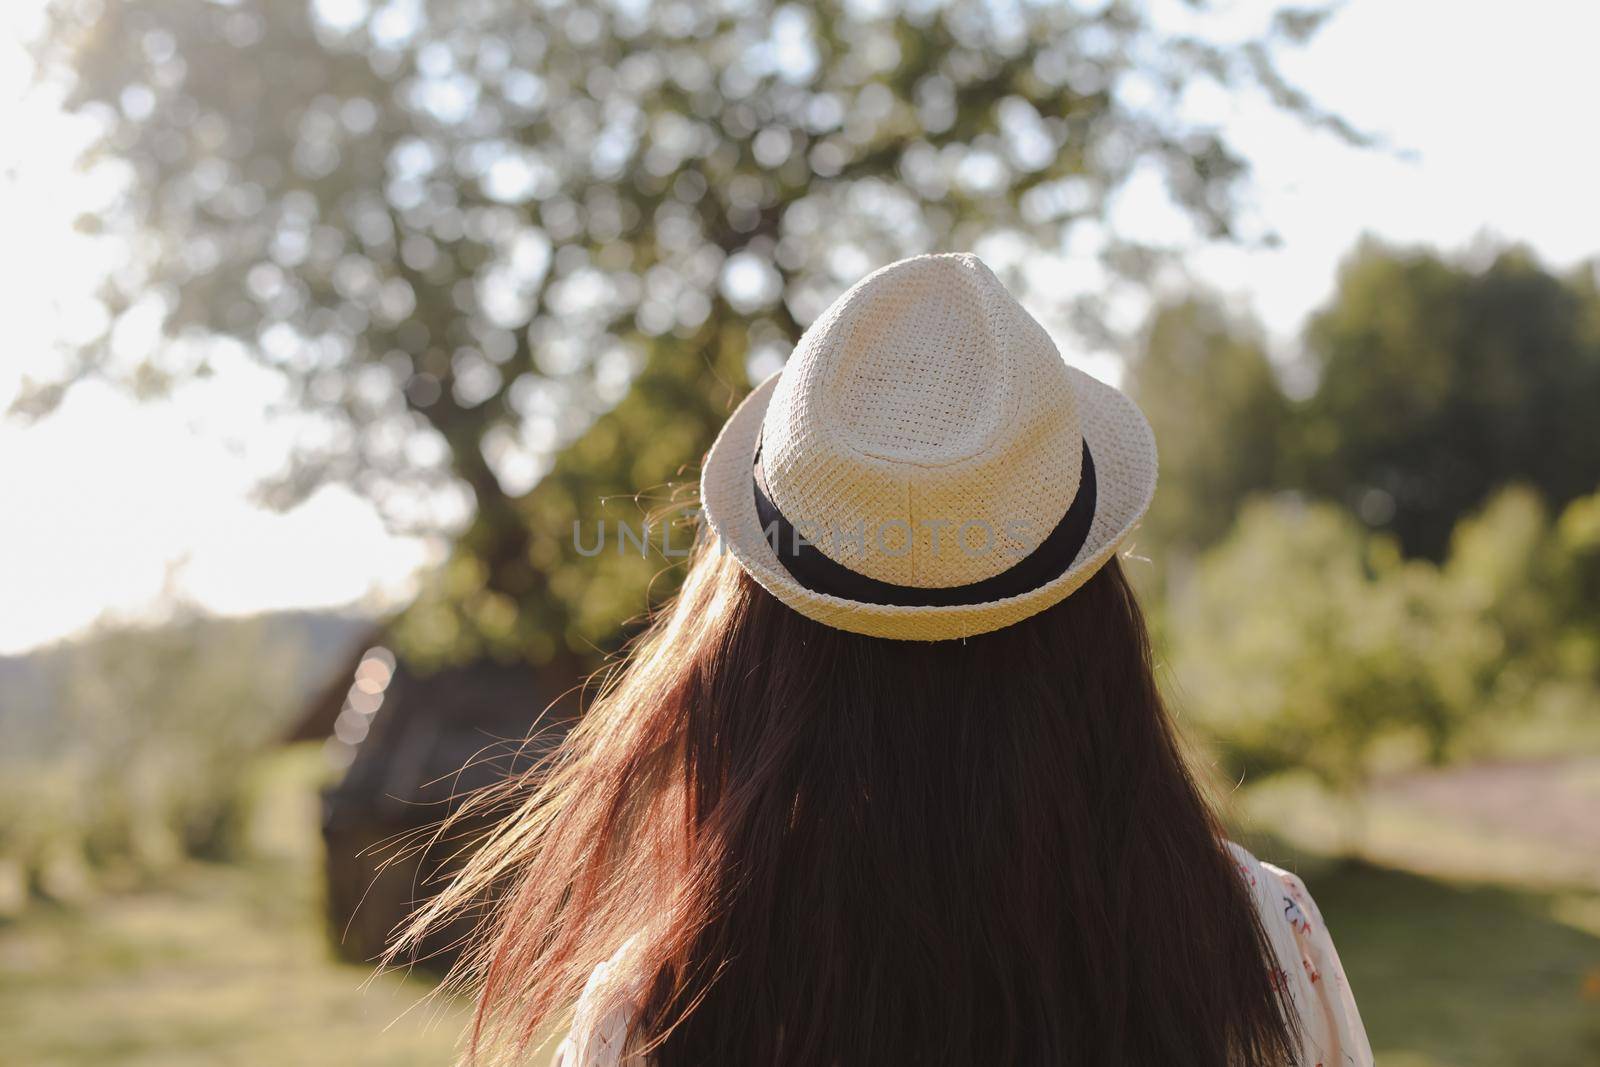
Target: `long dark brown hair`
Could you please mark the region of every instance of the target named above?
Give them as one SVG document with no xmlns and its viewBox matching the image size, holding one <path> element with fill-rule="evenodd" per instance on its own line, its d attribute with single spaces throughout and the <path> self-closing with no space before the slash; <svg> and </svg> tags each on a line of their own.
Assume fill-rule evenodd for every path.
<svg viewBox="0 0 1600 1067">
<path fill-rule="evenodd" d="M 1186 764 L 1154 682 L 1148 635 L 1133 592 L 1115 560 L 1059 605 L 996 633 L 941 643 L 896 642 L 833 630 L 784 607 L 713 547 L 701 550 L 676 601 L 664 608 L 519 805 L 452 887 L 416 918 L 413 934 L 490 897 L 494 912 L 462 973 L 480 989 L 468 1061 L 506 1062 L 551 1033 L 597 966 L 626 944 L 632 1043 L 658 1064 L 821 1067 L 899 1064 L 1269 1065 L 1293 1062 L 1294 1017 L 1273 979 L 1273 956 L 1212 812 Z"/>
</svg>

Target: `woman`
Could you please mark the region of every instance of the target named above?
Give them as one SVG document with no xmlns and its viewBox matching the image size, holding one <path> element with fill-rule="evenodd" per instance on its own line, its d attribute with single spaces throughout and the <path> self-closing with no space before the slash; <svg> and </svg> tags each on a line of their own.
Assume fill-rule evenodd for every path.
<svg viewBox="0 0 1600 1067">
<path fill-rule="evenodd" d="M 497 902 L 488 934 L 472 958 L 482 988 L 469 1058 L 519 1063 L 576 999 L 578 1005 L 555 1059 L 563 1067 L 610 1065 L 1154 1064 L 1370 1064 L 1371 1054 L 1331 940 L 1301 883 L 1228 843 L 1188 769 L 1156 689 L 1145 623 L 1114 553 L 1144 512 L 1155 486 L 1155 446 L 1146 421 L 1123 395 L 1065 364 L 1045 334 L 975 256 L 924 256 L 885 267 L 845 294 L 807 332 L 783 372 L 759 386 L 731 418 L 707 457 L 700 490 L 710 532 L 681 589 L 556 756 L 537 790 L 418 921 L 420 929 L 489 896 Z"/>
</svg>

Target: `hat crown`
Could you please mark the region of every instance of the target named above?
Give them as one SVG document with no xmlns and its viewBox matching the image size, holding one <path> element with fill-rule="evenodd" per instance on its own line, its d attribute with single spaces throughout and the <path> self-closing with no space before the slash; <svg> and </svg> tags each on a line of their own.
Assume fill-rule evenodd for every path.
<svg viewBox="0 0 1600 1067">
<path fill-rule="evenodd" d="M 976 258 L 953 256 L 899 264 L 840 302 L 840 310 L 810 335 L 804 354 L 830 365 L 821 382 L 822 393 L 859 452 L 885 460 L 927 464 L 957 461 L 980 452 L 999 430 L 1003 408 L 1002 346 L 1005 323 L 998 323 L 989 288 L 1000 283 Z"/>
<path fill-rule="evenodd" d="M 1034 550 L 1067 511 L 1078 488 L 1082 442 L 1078 408 L 1067 366 L 1046 333 L 976 256 L 963 254 L 916 256 L 876 271 L 839 298 L 805 333 L 782 374 L 762 423 L 762 466 L 775 504 L 824 555 L 858 573 L 899 585 L 946 588 L 998 575 Z"/>
</svg>

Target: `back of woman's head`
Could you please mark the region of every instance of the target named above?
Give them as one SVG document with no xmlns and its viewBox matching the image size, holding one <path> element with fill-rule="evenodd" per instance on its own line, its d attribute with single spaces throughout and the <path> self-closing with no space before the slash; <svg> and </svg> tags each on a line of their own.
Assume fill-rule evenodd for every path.
<svg viewBox="0 0 1600 1067">
<path fill-rule="evenodd" d="M 1209 810 L 1187 768 L 1156 689 L 1141 611 L 1115 560 L 1057 605 L 995 633 L 936 643 L 871 638 L 824 626 L 778 603 L 727 557 L 704 549 L 687 580 L 547 768 L 533 794 L 472 861 L 465 876 L 417 920 L 426 925 L 489 893 L 498 903 L 468 969 L 483 984 L 474 1045 L 486 1056 L 533 1041 L 570 1005 L 596 966 L 627 945 L 606 995 L 632 1001 L 630 1041 L 660 1064 L 1264 1064 L 1290 1061 L 1288 1023 L 1259 923 Z"/>
</svg>

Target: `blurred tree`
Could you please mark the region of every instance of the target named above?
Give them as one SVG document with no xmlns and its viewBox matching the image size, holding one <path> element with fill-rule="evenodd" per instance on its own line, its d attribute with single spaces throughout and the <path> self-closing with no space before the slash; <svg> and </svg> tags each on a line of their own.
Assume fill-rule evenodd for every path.
<svg viewBox="0 0 1600 1067">
<path fill-rule="evenodd" d="M 1565 607 L 1565 617 L 1588 636 L 1591 648 L 1587 666 L 1600 681 L 1600 490 L 1591 495 L 1572 502 L 1559 517 L 1555 529 L 1558 551 L 1572 562 L 1561 578 L 1558 592 Z"/>
<path fill-rule="evenodd" d="M 1478 611 L 1495 622 L 1500 634 L 1500 661 L 1533 668 L 1532 673 L 1543 675 L 1553 668 L 1559 656 L 1557 636 L 1570 605 L 1562 594 L 1573 560 L 1557 548 L 1547 508 L 1538 493 L 1522 485 L 1499 491 L 1481 512 L 1465 518 L 1453 531 L 1444 573 Z"/>
<path fill-rule="evenodd" d="M 1451 262 L 1429 252 L 1396 250 L 1365 240 L 1345 265 L 1333 303 L 1312 319 L 1307 332 L 1308 351 L 1320 379 L 1304 420 L 1304 480 L 1311 489 L 1354 508 L 1371 526 L 1393 530 L 1407 552 L 1440 559 L 1457 520 L 1483 504 L 1492 489 L 1515 482 L 1529 483 L 1556 508 L 1600 486 L 1600 449 L 1595 448 L 1596 412 L 1600 410 L 1600 301 L 1593 264 L 1564 279 L 1546 272 L 1525 250 L 1505 250 L 1480 269 Z"/>
<path fill-rule="evenodd" d="M 1164 642 L 1171 647 L 1176 704 L 1216 746 L 1228 772 L 1235 777 L 1303 767 L 1340 788 L 1358 785 L 1380 759 L 1439 761 L 1471 754 L 1548 753 L 1574 743 L 1593 744 L 1600 686 L 1600 493 L 1577 499 L 1553 522 L 1539 492 L 1511 485 L 1456 525 L 1444 564 L 1402 557 L 1392 535 L 1372 533 L 1344 510 L 1325 502 L 1307 504 L 1286 495 L 1248 502 L 1233 533 L 1200 556 L 1193 580 L 1175 589 L 1165 615 Z"/>
<path fill-rule="evenodd" d="M 1149 320 L 1130 367 L 1129 388 L 1149 418 L 1161 447 L 1161 487 L 1139 532 L 1140 547 L 1153 546 L 1152 556 L 1161 568 L 1219 540 L 1228 532 L 1246 495 L 1281 487 L 1287 474 L 1285 452 L 1290 436 L 1290 409 L 1255 322 L 1232 315 L 1211 299 L 1193 297 L 1161 306 Z"/>
<path fill-rule="evenodd" d="M 46 895 L 61 895 L 63 882 L 82 880 L 101 867 L 156 871 L 185 856 L 219 857 L 234 852 L 248 800 L 249 761 L 266 744 L 279 737 L 305 694 L 299 681 L 323 654 L 308 647 L 310 639 L 329 636 L 335 628 L 295 615 L 220 620 L 204 618 L 178 604 L 178 619 L 159 627 L 103 627 L 75 641 L 33 655 L 48 682 L 42 707 L 7 701 L 4 760 L 0 760 L 0 865 L 19 866 Z M 20 733 L 12 728 L 18 719 L 35 726 Z M 70 878 L 51 874 L 70 869 Z"/>
<path fill-rule="evenodd" d="M 635 494 L 682 476 L 751 379 L 775 369 L 801 330 L 848 282 L 893 257 L 1011 234 L 1025 248 L 1058 251 L 1068 230 L 1097 219 L 1133 173 L 1155 171 L 1204 237 L 1232 238 L 1244 161 L 1210 128 L 1179 119 L 1178 100 L 1195 81 L 1260 88 L 1282 107 L 1353 138 L 1278 76 L 1273 52 L 1314 32 L 1320 12 L 1286 9 L 1254 40 L 1223 45 L 1158 30 L 1134 7 L 975 1 L 782 5 L 766 0 L 578 4 L 503 0 L 118 0 L 58 0 L 43 67 L 70 80 L 70 106 L 100 121 L 95 157 L 128 179 L 120 208 L 88 223 L 127 240 L 128 257 L 104 290 L 108 327 L 65 378 L 31 383 L 21 409 L 47 411 L 72 379 L 99 373 L 152 391 L 206 370 L 223 344 L 284 373 L 313 429 L 275 498 L 288 503 L 330 478 L 365 490 L 398 522 L 433 522 L 417 490 L 466 488 L 471 516 L 448 567 L 399 627 L 414 663 L 493 655 L 548 660 L 605 640 L 645 603 L 640 593 L 659 561 L 573 551 L 573 521 L 592 527 L 606 494 Z M 1135 275 L 1161 253 L 1109 238 L 1100 251 L 1111 271 Z M 168 339 L 143 353 L 128 340 L 154 321 Z M 1062 310 L 1084 325 L 1097 318 L 1088 294 Z"/>
<path fill-rule="evenodd" d="M 1455 528 L 1443 574 L 1463 608 L 1491 622 L 1497 631 L 1495 653 L 1478 683 L 1482 691 L 1480 702 L 1490 718 L 1511 726 L 1532 720 L 1565 729 L 1593 719 L 1600 685 L 1600 498 L 1600 493 L 1577 499 L 1553 522 L 1540 494 L 1524 486 L 1514 486 L 1497 493 L 1480 513 L 1468 517 Z"/>
<path fill-rule="evenodd" d="M 1480 684 L 1500 646 L 1496 627 L 1444 582 L 1431 562 L 1403 559 L 1390 537 L 1370 535 L 1339 507 L 1283 499 L 1254 501 L 1244 509 L 1234 533 L 1202 557 L 1194 580 L 1173 598 L 1167 624 L 1175 677 L 1182 680 L 1175 705 L 1217 743 L 1227 771 L 1235 778 L 1289 769 L 1307 769 L 1336 787 L 1360 785 L 1385 743 L 1405 754 L 1443 760 L 1468 717 L 1481 709 Z"/>
</svg>

